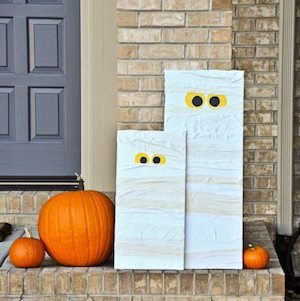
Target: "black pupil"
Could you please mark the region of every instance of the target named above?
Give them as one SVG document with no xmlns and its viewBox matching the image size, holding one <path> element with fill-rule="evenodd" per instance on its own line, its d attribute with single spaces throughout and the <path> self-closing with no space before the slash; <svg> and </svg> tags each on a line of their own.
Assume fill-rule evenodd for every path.
<svg viewBox="0 0 300 301">
<path fill-rule="evenodd" d="M 145 157 L 141 157 L 140 159 L 140 163 L 144 164 L 147 163 L 147 158 Z"/>
<path fill-rule="evenodd" d="M 213 97 L 211 97 L 210 100 L 210 104 L 215 107 L 217 107 L 220 103 L 219 97 L 215 96 Z"/>
<path fill-rule="evenodd" d="M 195 96 L 192 100 L 193 105 L 196 107 L 201 106 L 203 102 L 202 98 L 199 96 Z"/>
<path fill-rule="evenodd" d="M 160 158 L 156 156 L 153 158 L 153 163 L 158 164 L 160 163 Z"/>
</svg>

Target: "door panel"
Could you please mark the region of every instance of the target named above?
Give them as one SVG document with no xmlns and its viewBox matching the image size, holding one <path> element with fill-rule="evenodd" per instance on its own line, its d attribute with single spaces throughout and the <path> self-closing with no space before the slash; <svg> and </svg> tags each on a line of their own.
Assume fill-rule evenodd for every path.
<svg viewBox="0 0 300 301">
<path fill-rule="evenodd" d="M 72 176 L 75 172 L 80 173 L 80 0 L 0 0 L 0 168 L 0 176 Z"/>
</svg>

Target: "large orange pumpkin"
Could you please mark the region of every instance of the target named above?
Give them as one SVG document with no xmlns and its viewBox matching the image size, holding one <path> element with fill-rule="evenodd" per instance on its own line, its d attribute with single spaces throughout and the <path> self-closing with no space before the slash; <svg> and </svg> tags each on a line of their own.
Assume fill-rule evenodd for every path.
<svg viewBox="0 0 300 301">
<path fill-rule="evenodd" d="M 40 240 L 33 238 L 31 234 L 27 228 L 25 228 L 25 237 L 19 238 L 15 240 L 10 248 L 9 253 L 10 260 L 12 264 L 16 267 L 25 268 L 34 268 L 40 266 L 44 259 L 45 255 L 45 250 L 43 244 Z"/>
<path fill-rule="evenodd" d="M 269 254 L 267 250 L 261 246 L 254 246 L 250 243 L 249 246 L 244 252 L 243 259 L 245 267 L 251 269 L 262 269 L 267 267 L 269 260 Z"/>
<path fill-rule="evenodd" d="M 98 265 L 104 261 L 111 255 L 113 248 L 114 220 L 114 206 L 108 197 L 102 193 L 94 191 L 77 191 L 75 192 L 66 192 L 56 195 L 48 200 L 44 205 L 41 210 L 39 218 L 38 227 L 40 238 L 42 240 L 49 255 L 60 264 L 68 266 L 91 266 Z"/>
</svg>

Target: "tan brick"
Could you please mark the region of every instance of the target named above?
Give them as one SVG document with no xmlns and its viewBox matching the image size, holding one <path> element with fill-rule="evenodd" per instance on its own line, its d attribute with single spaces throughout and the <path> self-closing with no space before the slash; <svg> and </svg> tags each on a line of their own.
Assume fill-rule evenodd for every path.
<svg viewBox="0 0 300 301">
<path fill-rule="evenodd" d="M 138 45 L 132 45 L 124 44 L 122 45 L 118 45 L 118 58 L 121 59 L 134 59 L 138 58 Z"/>
<path fill-rule="evenodd" d="M 255 4 L 256 2 L 256 0 L 232 0 L 232 4 L 234 5 L 245 4 Z"/>
<path fill-rule="evenodd" d="M 253 204 L 249 203 L 251 204 L 243 203 L 243 214 L 246 215 L 253 215 L 253 210 L 254 212 L 253 208 Z"/>
<path fill-rule="evenodd" d="M 37 214 L 33 215 L 21 215 L 17 214 L 16 216 L 15 214 L 15 224 L 22 226 L 27 226 L 36 227 L 36 226 L 38 222 L 38 216 Z"/>
<path fill-rule="evenodd" d="M 126 29 L 122 28 L 118 30 L 118 42 L 121 43 L 151 43 L 160 42 L 161 40 L 161 30 L 159 29 Z"/>
<path fill-rule="evenodd" d="M 257 110 L 262 111 L 267 110 L 276 111 L 278 106 L 278 104 L 277 100 L 263 99 L 261 100 L 257 100 L 256 102 L 256 106 Z"/>
<path fill-rule="evenodd" d="M 162 93 L 158 92 L 119 92 L 118 95 L 118 104 L 121 106 L 158 106 L 162 105 Z"/>
<path fill-rule="evenodd" d="M 237 69 L 240 69 L 248 71 L 274 71 L 275 69 L 275 65 L 274 60 L 264 59 L 262 60 L 240 60 L 236 61 L 236 65 Z"/>
<path fill-rule="evenodd" d="M 254 151 L 244 150 L 244 159 L 243 159 L 245 163 L 249 162 L 248 163 L 256 161 L 255 160 L 255 153 Z"/>
<path fill-rule="evenodd" d="M 164 112 L 163 108 L 153 108 L 151 114 L 151 122 L 161 122 L 161 124 L 164 120 Z"/>
<path fill-rule="evenodd" d="M 269 150 L 267 151 L 266 151 L 261 150 L 256 152 L 256 161 L 259 162 L 276 162 L 277 160 L 277 153 L 274 151 Z"/>
<path fill-rule="evenodd" d="M 148 288 L 147 281 L 147 273 L 145 272 L 135 272 L 134 275 L 134 293 L 137 294 L 147 294 L 147 286 Z"/>
<path fill-rule="evenodd" d="M 7 193 L 0 193 L 0 213 L 6 213 L 7 209 Z"/>
<path fill-rule="evenodd" d="M 40 277 L 41 269 L 28 269 L 24 275 L 25 276 L 24 285 L 24 293 L 27 295 L 38 295 L 40 291 Z"/>
<path fill-rule="evenodd" d="M 118 108 L 118 121 L 121 122 L 137 122 L 138 120 L 138 109 L 132 108 Z"/>
<path fill-rule="evenodd" d="M 249 191 L 244 191 L 244 201 L 259 202 L 261 202 L 272 201 L 273 197 L 272 191 L 262 190 L 251 190 Z"/>
<path fill-rule="evenodd" d="M 34 213 L 35 211 L 35 207 L 34 194 L 24 193 L 22 196 L 21 201 L 22 199 L 22 210 L 20 210 L 24 213 Z"/>
<path fill-rule="evenodd" d="M 241 32 L 242 31 L 254 31 L 255 27 L 255 20 L 251 19 L 245 20 L 247 19 L 234 19 L 233 22 L 233 31 Z"/>
<path fill-rule="evenodd" d="M 88 281 L 87 289 L 87 293 L 90 295 L 96 295 L 101 293 L 102 291 L 102 273 L 100 272 L 98 267 L 91 267 L 93 268 L 89 268 L 87 275 L 87 283 Z"/>
<path fill-rule="evenodd" d="M 260 18 L 275 17 L 276 15 L 276 6 L 274 5 L 251 5 L 253 6 L 242 7 L 242 6 L 238 8 L 238 17 L 241 18 Z"/>
<path fill-rule="evenodd" d="M 230 60 L 211 60 L 213 61 L 209 61 L 209 69 L 214 69 L 231 70 L 232 68 L 232 61 Z"/>
<path fill-rule="evenodd" d="M 275 18 L 277 19 L 258 19 L 256 22 L 256 29 L 260 31 L 279 31 L 279 18 Z"/>
<path fill-rule="evenodd" d="M 186 272 L 184 273 L 180 273 L 179 276 L 179 293 L 182 295 L 193 295 L 194 285 L 194 276 L 192 272 Z"/>
<path fill-rule="evenodd" d="M 139 119 L 138 117 L 139 122 L 151 122 L 152 116 L 152 108 L 141 108 L 139 111 Z"/>
<path fill-rule="evenodd" d="M 232 0 L 212 0 L 212 9 L 215 10 L 232 10 Z"/>
<path fill-rule="evenodd" d="M 251 86 L 253 84 L 254 86 L 255 74 L 254 72 L 247 72 L 245 73 L 245 77 L 246 89 L 248 84 L 249 85 Z"/>
<path fill-rule="evenodd" d="M 254 188 L 259 189 L 275 189 L 277 186 L 277 179 L 276 177 L 272 177 L 270 178 L 256 178 L 254 182 Z"/>
<path fill-rule="evenodd" d="M 144 76 L 139 79 L 139 86 L 141 91 L 162 91 L 164 90 L 164 86 L 163 77 L 157 77 L 159 76 L 152 77 L 148 77 Z"/>
<path fill-rule="evenodd" d="M 256 50 L 256 57 L 261 58 L 278 58 L 279 52 L 279 48 L 277 47 L 257 47 Z"/>
<path fill-rule="evenodd" d="M 194 59 L 198 58 L 203 59 L 230 59 L 232 54 L 231 44 L 204 44 L 202 45 L 187 45 L 186 54 L 187 58 L 191 58 Z"/>
<path fill-rule="evenodd" d="M 259 215 L 276 215 L 277 207 L 277 205 L 275 204 L 254 204 L 254 214 Z"/>
<path fill-rule="evenodd" d="M 251 270 L 241 270 L 239 273 L 239 289 L 240 295 L 254 295 L 255 293 L 255 285 L 253 271 Z"/>
<path fill-rule="evenodd" d="M 86 275 L 87 269 L 85 268 L 74 268 L 73 270 L 71 284 L 72 282 L 72 290 L 73 294 L 86 294 L 87 288 L 87 279 Z"/>
<path fill-rule="evenodd" d="M 247 112 L 245 113 L 245 117 L 244 119 L 245 123 L 269 123 L 273 121 L 273 116 L 271 112 L 260 112 L 256 111 L 258 112 Z"/>
<path fill-rule="evenodd" d="M 8 286 L 7 279 L 8 275 L 7 271 L 3 270 L 0 270 L 0 295 L 6 295 Z"/>
<path fill-rule="evenodd" d="M 255 134 L 255 125 L 244 125 L 244 136 L 254 136 Z"/>
<path fill-rule="evenodd" d="M 271 270 L 271 281 L 272 295 L 283 296 L 285 295 L 285 277 L 281 269 L 273 269 L 275 270 Z"/>
<path fill-rule="evenodd" d="M 26 270 L 20 269 L 11 269 L 9 273 L 9 294 L 14 295 L 21 295 L 23 292 L 23 279 L 24 271 Z"/>
<path fill-rule="evenodd" d="M 130 272 L 124 271 L 120 271 L 118 275 L 119 279 L 119 294 L 124 295 L 131 295 L 133 292 L 133 274 Z"/>
<path fill-rule="evenodd" d="M 138 125 L 138 130 L 151 130 L 158 131 L 156 130 L 161 131 L 162 129 L 162 125 L 160 122 L 159 124 L 155 123 L 148 123 L 150 124 L 144 123 L 142 123 Z"/>
<path fill-rule="evenodd" d="M 286 298 L 282 296 L 283 297 L 275 296 L 271 296 L 267 297 L 262 297 L 261 300 L 264 301 L 282 301 L 286 300 Z"/>
<path fill-rule="evenodd" d="M 120 27 L 137 27 L 138 23 L 138 14 L 137 12 L 119 11 L 118 11 L 116 16 L 117 22 L 117 26 Z"/>
<path fill-rule="evenodd" d="M 157 61 L 129 61 L 128 64 L 128 73 L 131 75 L 161 75 L 162 71 L 161 62 Z"/>
<path fill-rule="evenodd" d="M 104 272 L 103 275 L 103 280 L 104 278 L 103 285 L 103 290 L 104 294 L 111 295 L 113 295 L 117 293 L 117 273 L 113 272 Z"/>
<path fill-rule="evenodd" d="M 180 59 L 184 58 L 184 45 L 164 44 L 146 44 L 148 45 L 142 44 L 144 45 L 140 45 L 139 52 L 139 57 L 142 59 Z"/>
<path fill-rule="evenodd" d="M 200 10 L 208 10 L 209 8 L 209 1 L 207 0 L 200 0 L 202 1 L 196 0 L 164 0 L 163 2 L 163 6 L 164 10 L 177 10 L 175 11 L 189 10 L 193 11 Z"/>
<path fill-rule="evenodd" d="M 214 43 L 231 43 L 232 36 L 232 32 L 231 28 L 225 29 L 212 29 L 211 32 L 211 42 Z"/>
<path fill-rule="evenodd" d="M 185 23 L 185 15 L 184 13 L 176 12 L 154 12 L 156 13 L 148 12 L 143 12 L 141 13 L 140 14 L 140 26 L 143 27 L 175 27 L 180 26 L 178 27 L 183 27 Z"/>
<path fill-rule="evenodd" d="M 178 70 L 187 69 L 194 70 L 203 69 L 207 69 L 208 67 L 207 61 L 205 60 L 178 60 L 176 61 L 163 61 L 162 66 L 163 69 L 169 69 Z"/>
<path fill-rule="evenodd" d="M 163 41 L 167 43 L 196 43 L 207 42 L 208 40 L 208 30 L 206 29 L 194 28 L 176 28 L 168 29 L 170 28 L 166 28 L 162 30 L 163 36 Z"/>
<path fill-rule="evenodd" d="M 245 140 L 244 144 L 244 148 L 247 149 L 261 150 L 272 149 L 274 145 L 273 139 L 271 138 L 250 138 L 246 137 Z"/>
<path fill-rule="evenodd" d="M 160 10 L 161 8 L 161 0 L 117 0 L 117 9 L 130 10 Z"/>
<path fill-rule="evenodd" d="M 279 81 L 279 77 L 278 73 L 258 73 L 256 76 L 256 83 L 259 84 L 273 84 L 277 85 Z"/>
<path fill-rule="evenodd" d="M 232 13 L 230 12 L 225 12 L 214 11 L 210 12 L 193 12 L 187 13 L 187 25 L 191 27 L 195 27 L 193 26 L 200 27 L 208 27 L 212 26 L 221 27 L 226 27 L 226 26 L 230 27 L 232 24 Z"/>
<path fill-rule="evenodd" d="M 201 273 L 196 273 L 195 276 L 195 294 L 199 295 L 203 295 L 208 294 L 208 272 L 203 271 L 205 272 Z"/>
<path fill-rule="evenodd" d="M 250 32 L 252 33 L 247 32 L 247 33 L 242 32 L 240 33 L 236 33 L 236 44 L 243 45 L 249 45 L 258 44 L 265 45 L 274 44 L 275 42 L 275 33 L 269 32 Z"/>
<path fill-rule="evenodd" d="M 255 86 L 251 87 L 247 87 L 245 90 L 245 96 L 246 98 L 255 97 L 275 97 L 276 95 L 276 87 L 274 86 Z"/>
<path fill-rule="evenodd" d="M 211 271 L 211 273 L 209 283 L 209 290 L 210 294 L 215 295 L 223 295 L 224 293 L 224 276 L 223 271 L 219 271 L 215 270 L 217 271 Z"/>
<path fill-rule="evenodd" d="M 163 284 L 162 277 L 162 273 L 158 272 L 156 273 L 149 273 L 149 293 L 152 294 L 162 294 L 163 290 Z"/>
<path fill-rule="evenodd" d="M 167 294 L 177 294 L 178 290 L 178 277 L 177 273 L 170 273 L 166 272 L 168 273 L 164 273 L 164 293 Z"/>
<path fill-rule="evenodd" d="M 20 213 L 21 211 L 21 196 L 17 193 L 11 192 L 13 193 L 9 193 L 8 198 L 8 208 L 7 212 L 10 213 Z"/>
<path fill-rule="evenodd" d="M 45 266 L 42 270 L 41 275 L 41 294 L 44 295 L 53 295 L 54 293 L 54 280 L 56 268 L 45 268 Z"/>
<path fill-rule="evenodd" d="M 14 217 L 16 216 L 12 215 L 4 214 L 0 214 L 0 218 L 2 222 L 5 222 L 13 224 L 15 223 L 15 219 Z"/>
<path fill-rule="evenodd" d="M 255 134 L 258 136 L 277 136 L 277 125 L 257 125 L 256 130 L 257 133 Z"/>
<path fill-rule="evenodd" d="M 61 268 L 58 268 L 55 274 L 55 294 L 60 295 L 60 294 L 63 295 L 68 294 L 70 291 L 71 282 L 70 279 L 70 273 L 72 269 L 60 267 Z"/>
<path fill-rule="evenodd" d="M 118 91 L 134 91 L 138 90 L 138 78 L 132 77 L 126 77 L 122 76 L 124 77 L 118 77 L 117 79 L 117 83 Z"/>
<path fill-rule="evenodd" d="M 49 198 L 49 197 L 48 193 L 44 192 L 37 192 L 34 197 L 35 201 L 36 211 L 38 214 L 40 210 L 45 203 Z"/>
<path fill-rule="evenodd" d="M 236 58 L 253 58 L 255 55 L 255 51 L 256 51 L 255 47 L 251 47 L 247 46 L 249 47 L 234 47 L 233 50 L 233 57 Z"/>
<path fill-rule="evenodd" d="M 117 74 L 120 75 L 127 75 L 128 73 L 128 61 L 120 60 L 118 60 L 117 63 Z"/>
</svg>

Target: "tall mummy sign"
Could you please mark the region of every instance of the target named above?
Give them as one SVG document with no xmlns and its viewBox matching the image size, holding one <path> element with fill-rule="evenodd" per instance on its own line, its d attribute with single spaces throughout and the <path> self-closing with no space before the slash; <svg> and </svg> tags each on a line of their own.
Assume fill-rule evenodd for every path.
<svg viewBox="0 0 300 301">
<path fill-rule="evenodd" d="M 244 77 L 242 71 L 222 71 L 208 70 L 204 71 L 165 71 L 165 90 L 166 94 L 165 115 L 165 130 L 169 132 L 187 130 L 187 170 L 186 197 L 185 268 L 191 269 L 198 268 L 228 268 L 237 269 L 242 268 L 242 216 L 243 142 L 243 103 Z"/>
<path fill-rule="evenodd" d="M 186 140 L 186 133 L 172 133 L 149 131 L 119 131 L 117 139 L 118 143 L 117 152 L 117 176 L 116 209 L 115 252 L 115 269 L 173 269 L 182 270 L 184 266 L 184 242 L 185 208 Z"/>
</svg>

